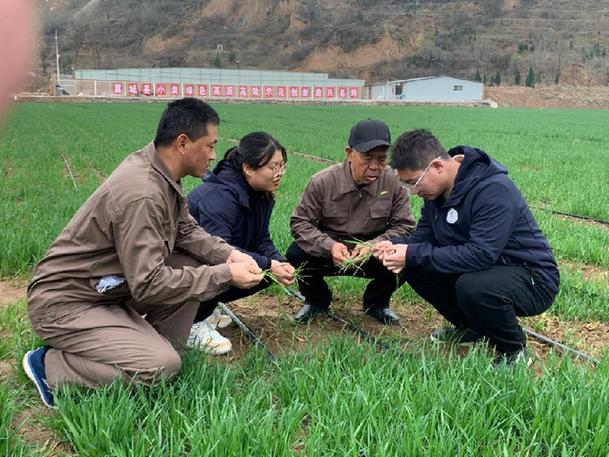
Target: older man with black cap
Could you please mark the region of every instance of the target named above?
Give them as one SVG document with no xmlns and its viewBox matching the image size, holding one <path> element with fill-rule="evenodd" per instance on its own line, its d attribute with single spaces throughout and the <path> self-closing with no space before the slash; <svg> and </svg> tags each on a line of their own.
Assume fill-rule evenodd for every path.
<svg viewBox="0 0 609 457">
<path fill-rule="evenodd" d="M 327 311 L 333 296 L 323 277 L 341 275 L 358 276 L 372 279 L 365 291 L 363 298 L 363 311 L 384 323 L 398 323 L 398 316 L 389 308 L 390 296 L 403 283 L 398 277 L 384 269 L 379 261 L 369 255 L 369 246 L 375 243 L 411 233 L 415 226 L 410 206 L 408 193 L 403 189 L 395 172 L 386 167 L 387 153 L 391 140 L 389 127 L 380 120 L 367 119 L 356 123 L 350 131 L 345 161 L 327 168 L 312 176 L 291 219 L 291 231 L 295 240 L 288 249 L 286 256 L 289 262 L 296 267 L 303 266 L 303 279 L 299 281 L 299 288 L 305 299 L 305 303 L 295 316 L 295 320 L 304 323 L 309 321 L 318 314 Z"/>
</svg>

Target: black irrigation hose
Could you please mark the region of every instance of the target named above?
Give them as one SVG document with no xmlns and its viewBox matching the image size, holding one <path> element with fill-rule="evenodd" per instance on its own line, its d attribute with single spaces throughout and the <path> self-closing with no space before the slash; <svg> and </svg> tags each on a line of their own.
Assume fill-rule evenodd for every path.
<svg viewBox="0 0 609 457">
<path fill-rule="evenodd" d="M 578 350 L 569 347 L 553 339 L 533 331 L 525 328 L 524 331 L 528 335 L 533 337 L 548 345 L 556 347 L 562 350 L 563 352 L 572 354 L 576 358 L 581 358 L 586 360 L 590 362 L 595 365 L 599 365 L 600 360 Z"/>
<path fill-rule="evenodd" d="M 343 326 L 348 328 L 357 335 L 361 337 L 371 343 L 375 345 L 382 350 L 390 350 L 391 348 L 389 345 L 383 342 L 369 334 L 358 326 L 352 322 L 337 315 L 332 311 L 328 311 L 328 316 L 333 320 L 342 324 Z"/>
<path fill-rule="evenodd" d="M 342 324 L 343 326 L 348 328 L 357 335 L 361 337 L 371 343 L 375 345 L 382 350 L 390 350 L 391 346 L 381 341 L 377 338 L 371 335 L 352 322 L 342 317 L 337 315 L 332 311 L 328 311 L 328 316 L 333 320 Z M 287 288 L 288 293 L 299 300 L 304 302 L 305 298 L 300 292 Z"/>
<path fill-rule="evenodd" d="M 246 337 L 253 343 L 260 348 L 262 348 L 270 359 L 273 361 L 277 360 L 275 356 L 269 348 L 243 323 L 227 305 L 221 302 L 218 302 L 218 305 L 223 312 L 228 315 L 231 319 L 239 328 Z"/>
<path fill-rule="evenodd" d="M 584 216 L 572 213 L 560 211 L 542 207 L 535 206 L 531 206 L 531 208 L 551 213 L 552 214 L 560 215 L 572 218 L 594 222 L 605 225 L 609 225 L 609 221 L 604 220 L 587 216 Z"/>
<path fill-rule="evenodd" d="M 565 353 L 571 354 L 576 358 L 580 358 L 590 362 L 595 365 L 599 364 L 600 360 L 576 349 L 570 347 L 551 338 L 528 329 L 524 327 L 524 332 L 528 335 L 537 339 L 547 345 L 555 347 L 561 350 Z M 351 322 L 338 316 L 330 311 L 328 314 L 332 319 L 350 328 L 355 333 L 361 336 L 367 340 L 373 343 L 378 347 L 384 350 L 390 349 L 390 346 L 375 338 Z M 288 289 L 288 292 L 297 299 L 304 301 L 304 297 L 298 292 Z"/>
</svg>

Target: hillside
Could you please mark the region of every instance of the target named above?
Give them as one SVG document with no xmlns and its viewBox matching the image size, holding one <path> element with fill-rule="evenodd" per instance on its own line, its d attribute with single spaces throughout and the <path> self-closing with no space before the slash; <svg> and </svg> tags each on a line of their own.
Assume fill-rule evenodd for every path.
<svg viewBox="0 0 609 457">
<path fill-rule="evenodd" d="M 151 66 L 187 66 L 299 70 L 328 72 L 337 77 L 357 77 L 372 81 L 413 77 L 434 74 L 446 74 L 473 79 L 477 73 L 488 83 L 514 84 L 516 72 L 523 86 L 530 67 L 541 84 L 563 83 L 585 85 L 606 84 L 609 80 L 609 68 L 606 51 L 609 46 L 609 0 L 591 1 L 573 0 L 478 0 L 474 1 L 418 0 L 405 1 L 389 0 L 153 0 L 146 2 L 131 0 L 39 0 L 44 33 L 41 45 L 41 72 L 49 73 L 54 64 L 54 30 L 59 32 L 63 68 L 105 68 Z"/>
</svg>

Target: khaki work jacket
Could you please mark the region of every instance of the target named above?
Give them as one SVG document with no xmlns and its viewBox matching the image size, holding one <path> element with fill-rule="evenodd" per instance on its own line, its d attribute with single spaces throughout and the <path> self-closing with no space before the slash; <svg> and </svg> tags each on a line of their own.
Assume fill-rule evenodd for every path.
<svg viewBox="0 0 609 457">
<path fill-rule="evenodd" d="M 320 257 L 331 257 L 331 249 L 334 243 L 356 239 L 366 241 L 377 242 L 407 235 L 414 230 L 415 224 L 410 207 L 408 193 L 403 189 L 397 176 L 393 170 L 385 167 L 377 180 L 359 189 L 352 178 L 349 161 L 345 162 L 328 167 L 312 176 L 298 205 L 294 210 L 291 219 L 291 230 L 296 243 L 309 255 Z"/>
<path fill-rule="evenodd" d="M 51 246 L 36 270 L 28 291 L 30 313 L 37 308 L 61 304 L 77 303 L 116 304 L 132 298 L 146 304 L 176 304 L 192 300 L 205 301 L 227 289 L 231 278 L 229 267 L 225 262 L 233 248 L 220 238 L 212 236 L 203 230 L 189 214 L 186 200 L 179 182 L 175 182 L 156 152 L 154 144 L 150 143 L 142 150 L 129 155 L 81 207 Z M 171 268 L 164 263 L 175 249 L 181 251 L 206 265 L 198 267 Z M 96 287 L 101 278 L 109 275 L 123 276 L 126 281 L 121 285 L 105 293 L 97 292 Z"/>
</svg>

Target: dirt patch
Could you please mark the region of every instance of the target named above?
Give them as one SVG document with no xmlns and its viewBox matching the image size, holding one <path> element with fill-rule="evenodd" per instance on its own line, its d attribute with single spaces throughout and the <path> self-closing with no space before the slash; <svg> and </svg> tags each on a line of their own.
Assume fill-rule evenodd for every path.
<svg viewBox="0 0 609 457">
<path fill-rule="evenodd" d="M 559 266 L 564 266 L 582 273 L 585 279 L 595 282 L 606 283 L 609 278 L 609 271 L 600 266 L 581 263 L 577 263 L 565 261 L 561 261 Z"/>
<path fill-rule="evenodd" d="M 532 330 L 547 336 L 572 348 L 580 350 L 593 356 L 600 357 L 609 349 L 609 323 L 593 322 L 560 321 L 556 316 L 544 315 L 523 319 L 523 324 Z M 534 339 L 528 338 L 537 347 L 546 346 Z"/>
<path fill-rule="evenodd" d="M 7 379 L 12 375 L 13 371 L 11 364 L 6 360 L 0 360 L 0 379 Z"/>
<path fill-rule="evenodd" d="M 303 304 L 299 301 L 290 297 L 259 295 L 230 303 L 230 308 L 260 339 L 275 355 L 280 355 L 303 350 L 306 346 L 324 341 L 343 332 L 352 336 L 359 341 L 362 339 L 338 322 L 325 315 L 320 316 L 307 325 L 294 323 L 293 316 Z M 399 307 L 395 310 L 400 317 L 400 324 L 387 326 L 364 314 L 358 307 L 340 303 L 331 308 L 339 316 L 356 324 L 373 337 L 379 337 L 385 340 L 397 340 L 403 345 L 412 340 L 427 339 L 430 332 L 440 324 L 442 320 L 439 315 L 426 305 L 418 304 Z M 218 330 L 233 342 L 233 351 L 224 359 L 229 363 L 239 358 L 252 346 L 235 325 Z M 348 300 L 352 303 L 357 300 Z"/>
<path fill-rule="evenodd" d="M 485 87 L 485 96 L 497 102 L 500 107 L 539 108 L 580 108 L 603 109 L 609 108 L 609 87 L 603 86 L 582 86 L 561 84 L 561 85 L 540 86 L 533 88 L 518 86 Z"/>
<path fill-rule="evenodd" d="M 259 295 L 230 303 L 230 307 L 237 315 L 261 340 L 276 355 L 280 355 L 300 351 L 310 344 L 324 341 L 344 331 L 360 342 L 361 338 L 337 322 L 326 316 L 321 316 L 312 321 L 310 325 L 301 325 L 293 322 L 293 316 L 300 307 L 301 302 L 293 298 Z M 427 341 L 431 332 L 436 328 L 445 324 L 440 315 L 429 305 L 420 303 L 398 306 L 393 308 L 400 317 L 400 324 L 387 326 L 362 313 L 358 307 L 340 303 L 332 307 L 336 314 L 353 322 L 373 337 L 378 337 L 383 341 L 397 342 L 403 347 L 412 342 L 416 344 Z M 609 323 L 562 321 L 553 316 L 543 315 L 522 320 L 522 325 L 568 346 L 600 358 L 609 348 Z M 252 346 L 236 326 L 232 325 L 219 331 L 233 342 L 233 351 L 222 359 L 229 363 L 239 360 Z M 529 350 L 543 360 L 552 349 L 547 345 L 530 336 L 528 340 Z M 358 300 L 347 300 L 352 304 Z"/>
<path fill-rule="evenodd" d="M 5 280 L 0 280 L 0 307 L 8 305 L 16 302 L 26 297 L 27 289 L 28 282 L 24 280 L 20 279 L 9 279 Z"/>
<path fill-rule="evenodd" d="M 44 419 L 51 416 L 54 413 L 44 406 L 38 406 L 36 407 L 30 407 L 20 412 L 14 419 L 14 425 L 18 432 L 27 443 L 34 444 L 45 455 L 55 456 L 56 455 L 74 455 L 70 447 L 61 441 L 57 435 L 50 429 L 43 424 Z"/>
<path fill-rule="evenodd" d="M 422 35 L 414 37 L 406 42 L 401 42 L 392 37 L 389 33 L 385 32 L 379 42 L 366 44 L 358 48 L 352 52 L 348 52 L 335 45 L 325 46 L 322 48 L 313 50 L 306 58 L 303 63 L 293 70 L 298 71 L 334 71 L 338 68 L 351 68 L 356 61 L 358 67 L 367 67 L 388 60 L 393 60 L 398 59 L 416 52 L 417 48 L 417 44 L 420 40 Z"/>
</svg>

